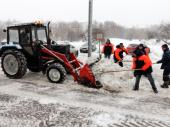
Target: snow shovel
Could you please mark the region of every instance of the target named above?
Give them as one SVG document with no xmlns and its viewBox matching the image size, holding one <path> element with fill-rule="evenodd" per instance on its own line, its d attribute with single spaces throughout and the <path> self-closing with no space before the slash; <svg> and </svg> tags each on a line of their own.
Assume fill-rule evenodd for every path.
<svg viewBox="0 0 170 127">
<path fill-rule="evenodd" d="M 154 64 L 159 64 L 155 62 L 156 63 L 151 63 Z"/>
<path fill-rule="evenodd" d="M 132 61 L 122 61 L 125 62 L 134 62 Z M 156 63 L 151 63 L 154 64 L 158 64 Z"/>
<path fill-rule="evenodd" d="M 134 62 L 132 61 L 122 61 L 125 62 Z"/>
<path fill-rule="evenodd" d="M 119 72 L 128 71 L 141 70 L 143 69 L 130 69 L 128 70 L 122 70 L 110 71 L 106 71 L 101 73 L 106 73 L 115 72 Z"/>
<path fill-rule="evenodd" d="M 127 53 L 122 59 L 116 62 L 117 63 L 121 62 L 127 55 Z"/>
</svg>

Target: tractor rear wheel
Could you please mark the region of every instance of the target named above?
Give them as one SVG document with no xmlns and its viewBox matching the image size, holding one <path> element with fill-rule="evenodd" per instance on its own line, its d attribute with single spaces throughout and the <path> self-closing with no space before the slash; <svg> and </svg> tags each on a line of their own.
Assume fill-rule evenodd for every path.
<svg viewBox="0 0 170 127">
<path fill-rule="evenodd" d="M 47 74 L 46 72 L 48 80 L 53 83 L 60 83 L 64 82 L 64 81 L 66 77 L 66 73 L 65 69 L 61 64 L 57 63 L 54 63 L 50 65 L 49 66 L 47 69 Z"/>
<path fill-rule="evenodd" d="M 3 70 L 5 75 L 10 78 L 14 79 L 18 79 L 24 76 L 27 70 L 27 62 L 25 57 L 23 53 L 15 49 L 10 49 L 8 50 L 3 53 L 1 62 L 2 70 Z"/>
</svg>

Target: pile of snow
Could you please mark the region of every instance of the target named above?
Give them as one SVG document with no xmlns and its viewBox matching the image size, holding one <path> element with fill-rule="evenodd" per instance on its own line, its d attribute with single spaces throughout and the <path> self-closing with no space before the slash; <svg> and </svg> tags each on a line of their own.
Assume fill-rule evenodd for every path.
<svg viewBox="0 0 170 127">
<path fill-rule="evenodd" d="M 100 82 L 103 86 L 103 89 L 108 91 L 115 92 L 127 92 L 132 91 L 132 89 L 134 86 L 136 78 L 134 76 L 133 71 L 120 71 L 123 70 L 131 70 L 132 66 L 132 63 L 126 62 L 124 62 L 124 67 L 121 67 L 111 59 L 101 59 L 100 61 L 91 67 L 91 69 L 95 77 L 95 80 Z M 152 74 L 156 85 L 159 92 L 159 85 L 163 84 L 162 83 L 162 70 L 160 70 L 160 65 L 153 65 L 153 72 Z M 152 91 L 152 88 L 149 81 L 147 77 L 143 76 L 142 76 L 140 81 L 139 88 L 140 91 Z M 95 56 L 94 58 L 89 58 L 87 61 L 88 65 L 89 64 L 96 60 Z M 129 60 L 133 60 L 131 59 L 127 57 Z M 167 91 L 162 91 L 163 93 Z M 109 71 L 114 71 L 112 72 Z M 115 71 L 117 72 L 114 72 Z"/>
<path fill-rule="evenodd" d="M 96 81 L 100 81 L 100 82 L 103 86 L 104 89 L 107 90 L 115 92 L 119 92 L 131 89 L 134 86 L 131 86 L 131 85 L 133 81 L 133 72 L 131 71 L 120 71 L 122 70 L 128 70 L 131 68 L 121 67 L 116 63 L 115 64 L 113 60 L 103 59 L 102 59 L 91 68 L 94 75 L 95 75 Z M 87 63 L 91 63 L 92 59 L 93 58 L 89 58 Z M 111 71 L 119 71 L 121 72 L 110 72 Z"/>
<path fill-rule="evenodd" d="M 162 45 L 166 43 L 163 41 L 158 41 L 157 43 L 156 39 L 151 39 L 149 40 L 143 40 L 144 43 L 148 45 Z M 168 39 L 168 41 L 169 41 L 169 40 Z"/>
<path fill-rule="evenodd" d="M 138 44 L 142 43 L 148 45 L 157 45 L 161 46 L 161 45 L 166 43 L 162 41 L 158 42 L 157 43 L 156 39 L 145 40 L 141 40 L 137 39 L 129 40 L 117 38 L 110 38 L 111 43 L 115 46 L 114 47 L 119 44 L 122 43 L 123 43 L 126 48 L 129 44 Z"/>
</svg>

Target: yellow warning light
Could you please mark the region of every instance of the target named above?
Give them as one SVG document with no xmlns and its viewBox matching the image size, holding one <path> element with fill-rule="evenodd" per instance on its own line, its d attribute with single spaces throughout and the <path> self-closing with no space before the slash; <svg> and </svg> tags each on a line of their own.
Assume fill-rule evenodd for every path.
<svg viewBox="0 0 170 127">
<path fill-rule="evenodd" d="M 37 21 L 37 24 L 40 24 L 40 21 Z"/>
</svg>

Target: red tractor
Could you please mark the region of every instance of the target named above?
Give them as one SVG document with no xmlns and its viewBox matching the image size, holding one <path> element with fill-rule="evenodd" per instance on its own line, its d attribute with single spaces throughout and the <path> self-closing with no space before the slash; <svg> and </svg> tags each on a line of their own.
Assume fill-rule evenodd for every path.
<svg viewBox="0 0 170 127">
<path fill-rule="evenodd" d="M 66 74 L 66 70 L 70 72 L 73 76 L 74 77 L 74 81 L 76 81 L 80 84 L 86 85 L 92 87 L 94 87 L 99 88 L 103 86 L 97 81 L 95 81 L 95 78 L 90 68 L 90 66 L 94 64 L 96 62 L 98 62 L 98 60 L 93 63 L 90 65 L 87 64 L 83 66 L 83 63 L 77 60 L 73 53 L 70 53 L 70 49 L 69 45 L 67 46 L 63 46 L 51 45 L 49 35 L 49 24 L 48 22 L 48 27 L 44 26 L 42 23 L 38 22 L 32 22 L 34 23 L 29 23 L 15 24 L 6 28 L 8 29 L 3 31 L 6 32 L 7 30 L 7 44 L 0 47 L 0 56 L 2 56 L 1 62 L 2 70 L 3 70 L 5 75 L 10 78 L 16 79 L 20 78 L 24 76 L 27 70 L 27 67 L 30 71 L 37 72 L 41 71 L 44 72 L 42 73 L 47 75 L 48 80 L 53 83 L 61 83 L 65 80 Z M 62 48 L 62 50 L 58 50 Z"/>
</svg>

